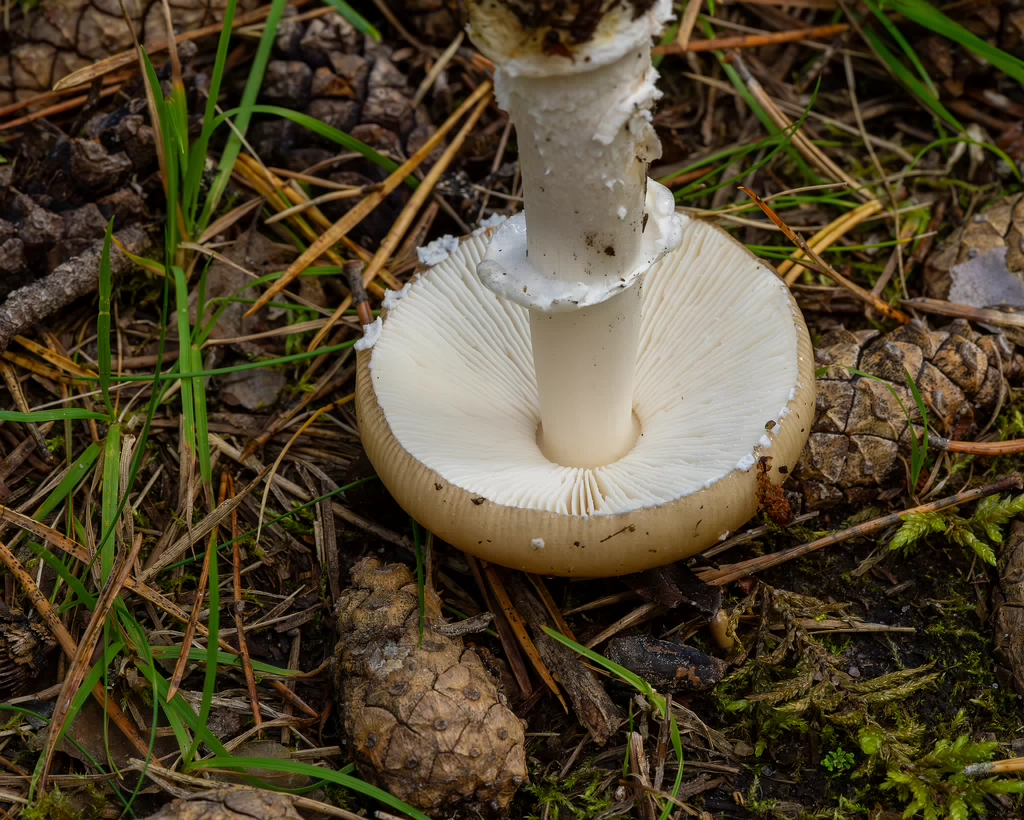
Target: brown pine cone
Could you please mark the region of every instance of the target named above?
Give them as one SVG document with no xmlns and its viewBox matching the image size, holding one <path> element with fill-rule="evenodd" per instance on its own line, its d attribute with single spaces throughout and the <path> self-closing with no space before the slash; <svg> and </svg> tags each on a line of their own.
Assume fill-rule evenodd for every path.
<svg viewBox="0 0 1024 820">
<path fill-rule="evenodd" d="M 464 648 L 462 638 L 443 635 L 440 600 L 432 590 L 426 590 L 424 634 L 420 645 L 418 590 L 409 568 L 399 564 L 384 565 L 368 557 L 352 570 L 353 586 L 344 592 L 337 607 L 340 640 L 336 649 L 344 729 L 361 775 L 386 787 L 395 796 L 429 813 L 459 803 L 468 803 L 470 810 L 487 813 L 506 809 L 519 786 L 527 779 L 523 725 L 505 702 L 474 650 Z"/>
<path fill-rule="evenodd" d="M 1020 379 L 1024 361 L 1003 334 L 979 334 L 965 320 L 956 320 L 944 328 L 932 331 L 905 325 L 883 336 L 873 330 L 853 332 L 842 329 L 826 333 L 815 349 L 816 366 L 825 369 L 817 381 L 817 412 L 811 435 L 793 474 L 802 486 L 806 507 L 816 509 L 842 502 L 869 500 L 890 483 L 900 466 L 899 455 L 910 451 L 910 429 L 906 415 L 888 387 L 895 389 L 915 426 L 922 420 L 904 374 L 910 374 L 922 395 L 932 427 L 948 439 L 968 439 L 987 423 L 1003 397 L 1006 382 Z M 849 367 L 885 380 L 879 381 L 850 373 Z"/>
<path fill-rule="evenodd" d="M 20 613 L 11 611 L 0 601 L 0 699 L 16 696 L 24 693 L 43 670 L 47 653 L 57 645 L 49 631 L 42 623 L 30 620 Z"/>
<path fill-rule="evenodd" d="M 116 0 L 41 0 L 37 5 L 21 4 L 16 8 L 27 9 L 15 17 L 7 34 L 11 42 L 9 51 L 0 55 L 0 104 L 27 98 L 49 90 L 55 82 L 74 71 L 109 56 L 132 48 L 134 44 L 131 30 L 125 18 L 127 13 L 143 44 L 166 40 L 161 1 L 157 0 L 121 4 Z M 175 0 L 171 5 L 171 16 L 176 32 L 183 33 L 221 20 L 228 0 Z M 239 0 L 237 14 L 258 6 L 260 0 Z"/>
</svg>

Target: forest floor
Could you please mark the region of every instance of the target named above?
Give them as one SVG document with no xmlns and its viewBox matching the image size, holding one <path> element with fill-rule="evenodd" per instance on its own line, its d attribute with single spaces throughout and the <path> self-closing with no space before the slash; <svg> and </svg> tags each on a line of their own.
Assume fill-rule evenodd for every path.
<svg viewBox="0 0 1024 820">
<path fill-rule="evenodd" d="M 654 119 L 664 151 L 651 170 L 689 214 L 712 220 L 780 270 L 802 309 L 817 350 L 836 350 L 837 329 L 898 335 L 855 338 L 852 363 L 871 373 L 871 350 L 929 344 L 899 336 L 899 315 L 935 331 L 954 321 L 955 357 L 983 356 L 997 374 L 995 393 L 964 385 L 952 395 L 918 373 L 890 380 L 909 406 L 887 470 L 850 458 L 836 469 L 803 467 L 785 486 L 790 516 L 764 513 L 707 555 L 633 579 L 532 579 L 487 568 L 420 530 L 386 492 L 361 448 L 354 405 L 356 341 L 366 316 L 351 299 L 365 290 L 372 310 L 416 273 L 418 246 L 517 210 L 522 198 L 513 131 L 490 95 L 491 71 L 443 2 L 235 5 L 234 36 L 220 36 L 224 5 L 171 10 L 180 36 L 176 60 L 160 47 L 160 4 L 131 13 L 153 59 L 146 79 L 129 38 L 97 44 L 78 19 L 53 35 L 55 0 L 9 7 L 0 43 L 0 519 L 0 815 L 7 817 L 145 817 L 242 771 L 281 791 L 303 817 L 421 816 L 396 797 L 371 790 L 339 722 L 335 608 L 362 557 L 408 564 L 457 622 L 493 609 L 494 624 L 467 634 L 525 728 L 528 777 L 507 809 L 512 818 L 772 818 L 1021 817 L 1024 782 L 1014 773 L 968 776 L 965 766 L 1024 755 L 1024 566 L 1019 447 L 1024 431 L 1020 358 L 1024 209 L 1017 210 L 1024 148 L 1024 12 L 1001 0 L 939 6 L 920 0 L 684 1 L 655 53 L 663 94 Z M 698 688 L 647 680 L 667 702 L 630 686 L 593 658 L 581 664 L 589 697 L 609 695 L 615 709 L 584 727 L 574 701 L 533 648 L 546 617 L 600 654 L 613 638 L 654 635 L 713 670 Z M 739 186 L 755 191 L 819 256 L 810 264 L 777 226 Z M 282 280 L 297 256 L 340 222 L 346 226 L 298 278 Z M 968 502 L 875 526 L 882 517 L 977 490 Z M 547 616 L 525 613 L 505 592 L 526 587 L 547 600 Z M 705 625 L 719 608 L 729 617 L 736 644 L 722 650 Z M 1009 443 L 1000 450 L 943 450 L 945 438 Z M 965 262 L 986 259 L 974 282 L 983 294 L 964 304 Z M 59 65 L 81 67 L 108 56 L 53 95 Z M 452 806 L 430 816 L 476 817 L 481 809 Z M 234 120 L 233 133 L 207 102 L 211 94 Z M 816 548 L 787 560 L 770 560 L 803 543 Z M 815 542 L 857 526 L 854 537 Z M 641 678 L 649 658 L 631 656 Z"/>
</svg>

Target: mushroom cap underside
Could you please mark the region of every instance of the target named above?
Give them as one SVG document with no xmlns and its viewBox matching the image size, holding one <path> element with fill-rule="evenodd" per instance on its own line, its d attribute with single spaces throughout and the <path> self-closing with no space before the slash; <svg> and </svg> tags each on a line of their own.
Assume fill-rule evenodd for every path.
<svg viewBox="0 0 1024 820">
<path fill-rule="evenodd" d="M 696 220 L 685 224 L 681 245 L 650 269 L 644 280 L 644 306 L 633 405 L 642 432 L 631 452 L 614 463 L 595 469 L 563 467 L 545 459 L 536 441 L 540 415 L 533 369 L 528 311 L 483 288 L 474 270 L 487 247 L 487 235 L 467 237 L 449 257 L 423 273 L 390 308 L 375 346 L 358 354 L 357 411 L 364 448 L 386 487 L 411 517 L 454 546 L 496 564 L 542 574 L 594 577 L 632 573 L 695 555 L 745 523 L 757 512 L 757 460 L 770 455 L 772 480 L 781 483 L 803 449 L 814 413 L 813 355 L 807 329 L 787 288 L 772 270 L 719 228 Z"/>
</svg>

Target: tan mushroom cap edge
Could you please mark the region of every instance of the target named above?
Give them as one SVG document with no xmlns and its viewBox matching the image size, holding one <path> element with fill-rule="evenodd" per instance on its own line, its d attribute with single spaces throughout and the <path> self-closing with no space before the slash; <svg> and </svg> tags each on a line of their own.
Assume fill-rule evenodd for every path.
<svg viewBox="0 0 1024 820">
<path fill-rule="evenodd" d="M 734 469 L 708 487 L 662 504 L 621 513 L 582 516 L 504 505 L 481 498 L 479 494 L 454 485 L 406 451 L 395 437 L 379 404 L 370 371 L 371 349 L 357 352 L 356 408 L 363 447 L 386 488 L 408 514 L 438 537 L 464 551 L 495 564 L 538 574 L 579 577 L 606 577 L 627 574 L 685 559 L 713 546 L 725 535 L 749 521 L 757 513 L 757 466 L 746 470 Z M 815 386 L 813 352 L 809 335 L 792 295 L 787 292 L 796 332 L 798 379 L 770 449 L 754 446 L 753 457 L 772 456 L 771 481 L 780 485 L 787 477 L 777 469 L 785 465 L 791 473 L 807 439 L 815 413 Z M 753 261 L 774 273 L 770 266 L 717 226 L 712 226 L 725 239 L 739 246 Z M 532 549 L 531 539 L 543 539 L 544 549 Z"/>
</svg>

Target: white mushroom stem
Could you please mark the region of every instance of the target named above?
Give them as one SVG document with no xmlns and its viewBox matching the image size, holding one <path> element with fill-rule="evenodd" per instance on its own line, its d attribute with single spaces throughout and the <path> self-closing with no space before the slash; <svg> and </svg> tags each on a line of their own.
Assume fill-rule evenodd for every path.
<svg viewBox="0 0 1024 820">
<path fill-rule="evenodd" d="M 612 63 L 591 70 L 538 78 L 497 71 L 496 92 L 499 104 L 508 112 L 515 126 L 526 205 L 528 260 L 539 273 L 557 282 L 572 284 L 582 281 L 601 288 L 613 288 L 625 274 L 631 273 L 640 251 L 645 209 L 648 162 L 661 155 L 660 143 L 648 120 L 656 95 L 649 43 L 645 42 Z M 563 62 L 568 58 L 555 56 L 548 59 Z"/>
<path fill-rule="evenodd" d="M 498 28 L 492 17 L 474 28 L 474 36 L 496 61 L 495 87 L 498 101 L 515 123 L 526 210 L 499 228 L 478 271 L 483 282 L 491 289 L 529 309 L 541 415 L 540 446 L 549 460 L 564 466 L 592 468 L 610 464 L 628 453 L 639 435 L 632 405 L 642 303 L 640 284 L 645 270 L 679 242 L 681 231 L 670 192 L 646 177 L 649 163 L 660 155 L 660 144 L 650 122 L 658 78 L 650 58 L 650 34 L 660 26 L 663 1 L 645 15 L 626 15 L 608 23 L 610 32 L 573 52 L 566 47 L 510 56 L 487 40 Z M 543 38 L 560 41 L 552 29 Z"/>
<path fill-rule="evenodd" d="M 616 461 L 631 450 L 640 432 L 640 426 L 633 413 L 633 394 L 639 338 L 642 298 L 641 285 L 637 284 L 624 292 L 593 306 L 566 312 L 530 311 L 531 338 L 542 422 L 538 443 L 545 456 L 554 463 L 567 466 L 596 468 Z"/>
</svg>

